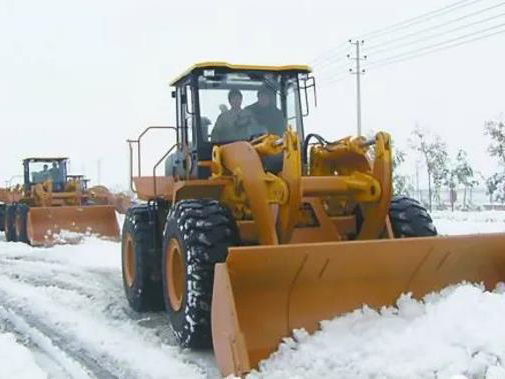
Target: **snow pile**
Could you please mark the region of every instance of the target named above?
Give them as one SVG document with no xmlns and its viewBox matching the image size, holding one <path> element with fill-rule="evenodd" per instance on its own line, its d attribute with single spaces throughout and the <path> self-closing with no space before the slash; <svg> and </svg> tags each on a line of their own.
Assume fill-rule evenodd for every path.
<svg viewBox="0 0 505 379">
<path fill-rule="evenodd" d="M 42 371 L 36 363 L 30 351 L 22 345 L 18 344 L 14 335 L 9 333 L 5 334 L 0 334 L 0 378 L 32 379 L 47 378 L 47 374 Z"/>
<path fill-rule="evenodd" d="M 81 235 L 82 243 L 74 245 L 55 245 L 51 247 L 33 247 L 23 243 L 18 243 L 12 242 L 6 243 L 3 238 L 0 239 L 1 247 L 1 252 L 0 257 L 15 259 L 20 259 L 33 260 L 53 263 L 57 262 L 66 266 L 72 267 L 73 266 L 86 268 L 105 269 L 103 268 L 116 269 L 121 269 L 121 246 L 117 242 L 106 240 L 96 237 L 87 237 Z"/>
<path fill-rule="evenodd" d="M 439 234 L 459 235 L 477 233 L 484 233 L 505 232 L 505 211 L 483 211 L 479 212 L 447 211 L 435 211 L 431 214 Z"/>
<path fill-rule="evenodd" d="M 321 321 L 321 330 L 310 336 L 303 330 L 296 330 L 292 338 L 286 338 L 276 353 L 260 364 L 259 372 L 250 373 L 249 378 L 452 378 L 483 378 L 490 379 L 505 378 L 505 330 L 503 319 L 505 312 L 505 294 L 502 286 L 493 292 L 487 292 L 483 288 L 467 284 L 448 288 L 440 293 L 426 296 L 423 301 L 418 301 L 405 294 L 397 301 L 397 307 L 382 308 L 379 312 L 366 307 L 330 321 Z"/>
</svg>

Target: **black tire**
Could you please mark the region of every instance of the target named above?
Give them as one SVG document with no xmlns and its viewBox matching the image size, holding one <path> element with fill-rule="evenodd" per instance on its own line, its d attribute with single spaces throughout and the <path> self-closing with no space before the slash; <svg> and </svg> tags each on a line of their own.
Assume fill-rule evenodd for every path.
<svg viewBox="0 0 505 379">
<path fill-rule="evenodd" d="M 16 240 L 19 242 L 23 242 L 29 244 L 27 232 L 27 220 L 29 209 L 28 205 L 22 204 L 18 204 L 16 208 L 15 215 L 15 226 Z"/>
<path fill-rule="evenodd" d="M 394 235 L 395 238 L 414 237 L 421 237 L 436 236 L 437 232 L 432 219 L 425 207 L 417 200 L 404 196 L 395 196 L 392 200 L 389 215 Z"/>
<path fill-rule="evenodd" d="M 2 233 L 5 229 L 5 212 L 6 204 L 0 204 L 0 231 L 2 231 Z"/>
<path fill-rule="evenodd" d="M 138 312 L 163 310 L 164 306 L 161 277 L 161 240 L 157 231 L 156 210 L 148 205 L 140 205 L 128 209 L 122 231 L 122 270 L 123 284 L 128 302 L 133 309 Z M 134 270 L 133 275 L 129 268 Z"/>
<path fill-rule="evenodd" d="M 207 199 L 199 200 L 181 200 L 171 210 L 167 218 L 164 235 L 162 273 L 164 299 L 171 327 L 179 344 L 183 347 L 198 348 L 206 348 L 212 346 L 211 323 L 211 308 L 214 274 L 214 264 L 224 262 L 228 253 L 228 247 L 238 245 L 240 241 L 238 227 L 229 209 L 222 205 L 218 201 Z M 174 280 L 170 275 L 170 260 L 175 261 L 175 255 L 179 255 L 182 275 L 179 276 L 179 303 L 174 306 L 173 301 L 170 297 L 170 280 L 174 284 Z M 168 247 L 176 243 L 180 250 L 180 254 L 176 254 Z"/>
<path fill-rule="evenodd" d="M 16 211 L 17 206 L 15 204 L 13 205 L 7 205 L 5 208 L 5 217 L 4 221 L 5 233 L 5 237 L 7 242 L 16 242 L 17 238 L 15 229 Z"/>
</svg>

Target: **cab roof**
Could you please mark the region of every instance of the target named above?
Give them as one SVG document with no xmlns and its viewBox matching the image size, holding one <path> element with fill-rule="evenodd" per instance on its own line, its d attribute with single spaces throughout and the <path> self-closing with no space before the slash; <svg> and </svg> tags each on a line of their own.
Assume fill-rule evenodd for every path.
<svg viewBox="0 0 505 379">
<path fill-rule="evenodd" d="M 248 65 L 232 64 L 225 62 L 214 61 L 205 62 L 197 63 L 192 66 L 183 73 L 174 79 L 170 84 L 172 86 L 176 85 L 179 81 L 183 79 L 194 71 L 201 69 L 227 69 L 231 71 L 243 71 L 247 70 L 258 71 L 277 72 L 290 71 L 297 71 L 301 73 L 309 73 L 313 70 L 307 65 L 280 65 L 276 66 L 260 65 Z"/>
<path fill-rule="evenodd" d="M 38 162 L 42 162 L 61 161 L 67 160 L 70 158 L 64 157 L 29 157 L 31 158 L 26 158 L 22 161 Z"/>
</svg>

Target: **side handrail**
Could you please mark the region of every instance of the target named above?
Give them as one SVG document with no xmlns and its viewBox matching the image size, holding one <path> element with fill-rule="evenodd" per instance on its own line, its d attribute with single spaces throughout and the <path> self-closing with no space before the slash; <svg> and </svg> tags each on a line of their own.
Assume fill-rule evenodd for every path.
<svg viewBox="0 0 505 379">
<path fill-rule="evenodd" d="M 176 143 L 174 145 L 169 148 L 166 152 L 153 167 L 153 182 L 154 196 L 156 199 L 157 195 L 157 191 L 156 174 L 156 170 L 158 167 L 172 151 L 175 148 L 180 146 L 180 144 Z"/>
<path fill-rule="evenodd" d="M 133 145 L 136 144 L 137 150 L 137 176 L 141 176 L 141 140 L 149 131 L 154 130 L 158 130 L 162 129 L 167 130 L 174 130 L 177 134 L 177 127 L 171 126 L 159 126 L 155 125 L 148 127 L 139 135 L 137 139 L 133 140 L 128 139 L 127 141 L 129 145 L 130 159 L 130 188 L 133 193 L 137 193 L 133 186 L 133 156 L 134 152 L 133 149 Z"/>
</svg>

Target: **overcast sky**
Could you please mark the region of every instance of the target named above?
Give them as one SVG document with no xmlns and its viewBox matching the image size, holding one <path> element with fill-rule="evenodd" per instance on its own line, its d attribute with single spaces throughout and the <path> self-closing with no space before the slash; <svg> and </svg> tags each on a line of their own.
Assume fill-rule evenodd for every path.
<svg viewBox="0 0 505 379">
<path fill-rule="evenodd" d="M 21 173 L 20 161 L 26 156 L 45 155 L 70 156 L 72 173 L 84 173 L 96 181 L 98 161 L 101 161 L 101 182 L 106 185 L 126 187 L 128 179 L 128 152 L 126 139 L 136 137 L 145 126 L 152 124 L 175 124 L 174 104 L 170 96 L 169 81 L 196 61 L 225 60 L 233 63 L 268 64 L 311 63 L 324 52 L 353 36 L 368 32 L 443 6 L 456 0 L 403 1 L 399 0 L 309 1 L 295 0 L 267 1 L 153 1 L 112 0 L 106 1 L 0 0 L 0 184 L 12 176 Z M 502 117 L 505 110 L 504 93 L 505 33 L 493 38 L 367 72 L 362 81 L 364 130 L 387 130 L 401 147 L 406 147 L 409 134 L 416 123 L 434 130 L 449 142 L 451 154 L 461 147 L 468 150 L 473 163 L 486 174 L 497 168 L 486 152 L 488 141 L 483 134 L 484 121 Z M 344 68 L 344 60 L 334 65 L 323 67 L 315 65 L 318 82 L 318 106 L 306 122 L 306 130 L 315 130 L 333 139 L 352 134 L 356 131 L 355 78 L 350 75 L 333 84 L 329 79 Z M 148 140 L 150 152 L 146 152 L 146 161 L 162 153 L 174 141 L 169 135 Z M 481 0 L 479 7 L 500 3 L 492 0 Z"/>
</svg>

